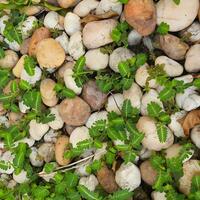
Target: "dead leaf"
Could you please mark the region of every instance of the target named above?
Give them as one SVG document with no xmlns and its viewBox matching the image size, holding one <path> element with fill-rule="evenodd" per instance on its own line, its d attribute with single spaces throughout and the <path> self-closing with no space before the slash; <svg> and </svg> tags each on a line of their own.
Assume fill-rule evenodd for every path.
<svg viewBox="0 0 200 200">
<path fill-rule="evenodd" d="M 189 136 L 190 132 L 191 129 L 195 126 L 200 124 L 200 109 L 195 109 L 197 110 L 194 110 L 188 113 L 185 117 L 180 120 L 179 119 L 179 123 L 182 125 L 184 132 L 184 134 L 187 136 Z"/>
<path fill-rule="evenodd" d="M 89 22 L 96 21 L 103 19 L 107 19 L 109 18 L 118 16 L 118 13 L 117 13 L 113 11 L 109 11 L 103 14 L 96 15 L 90 14 L 85 17 L 81 20 L 82 21 L 80 22 L 85 24 Z"/>
</svg>

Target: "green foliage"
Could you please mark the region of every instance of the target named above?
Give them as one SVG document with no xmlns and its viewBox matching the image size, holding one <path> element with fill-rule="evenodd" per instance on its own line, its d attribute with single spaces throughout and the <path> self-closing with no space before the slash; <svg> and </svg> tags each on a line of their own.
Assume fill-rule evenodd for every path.
<svg viewBox="0 0 200 200">
<path fill-rule="evenodd" d="M 193 83 L 193 85 L 199 89 L 200 89 L 200 78 L 196 79 L 195 79 Z"/>
<path fill-rule="evenodd" d="M 0 169 L 4 170 L 8 170 L 11 166 L 11 163 L 7 162 L 3 160 L 0 160 Z"/>
<path fill-rule="evenodd" d="M 112 30 L 111 35 L 111 36 L 113 40 L 117 45 L 118 46 L 122 46 L 122 45 L 126 47 L 128 47 L 128 33 L 130 29 L 130 28 L 127 22 L 121 22 L 119 23 L 118 23 L 116 27 Z M 126 2 L 126 0 L 122 0 L 125 2 Z"/>
<path fill-rule="evenodd" d="M 24 68 L 28 75 L 30 76 L 34 76 L 35 72 L 36 62 L 34 58 L 30 56 L 26 56 L 24 59 Z"/>
<path fill-rule="evenodd" d="M 151 117 L 155 118 L 157 121 L 156 126 L 157 134 L 159 138 L 159 140 L 162 144 L 163 143 L 166 141 L 167 137 L 167 129 L 166 124 L 170 123 L 170 117 L 167 113 L 163 112 L 161 107 L 158 103 L 154 102 L 152 102 L 147 105 L 148 116 L 149 115 Z"/>
<path fill-rule="evenodd" d="M 77 174 L 75 173 L 70 172 L 66 172 L 65 175 L 64 181 L 66 182 L 67 186 L 67 187 L 72 188 L 76 187 L 78 184 L 79 178 Z"/>
<path fill-rule="evenodd" d="M 115 43 L 111 43 L 111 44 L 106 45 L 100 48 L 101 53 L 106 54 L 111 54 L 115 48 L 116 46 L 116 44 Z"/>
<path fill-rule="evenodd" d="M 173 0 L 173 2 L 177 5 L 179 5 L 181 0 Z"/>
<path fill-rule="evenodd" d="M 74 98 L 76 95 L 71 89 L 67 88 L 62 84 L 60 83 L 56 83 L 55 87 L 54 88 L 54 89 L 57 93 L 60 98 Z"/>
<path fill-rule="evenodd" d="M 108 196 L 108 200 L 127 200 L 133 196 L 133 192 L 129 192 L 128 190 L 119 190 L 113 193 L 113 194 Z"/>
<path fill-rule="evenodd" d="M 158 33 L 161 35 L 166 35 L 169 31 L 170 27 L 167 23 L 163 22 L 161 22 L 157 28 L 156 31 Z"/>
<path fill-rule="evenodd" d="M 159 140 L 162 144 L 163 143 L 166 141 L 167 137 L 167 129 L 165 125 L 161 123 L 157 123 L 156 126 L 157 134 L 159 138 Z"/>
<path fill-rule="evenodd" d="M 47 124 L 48 123 L 55 120 L 55 115 L 50 112 L 50 110 L 44 110 L 46 111 L 42 112 L 38 118 L 36 118 L 39 123 Z"/>
<path fill-rule="evenodd" d="M 9 81 L 10 76 L 10 72 L 9 71 L 4 69 L 0 69 L 0 78 L 1 76 L 0 83 L 0 89 L 1 89 L 6 86 Z"/>
<path fill-rule="evenodd" d="M 102 200 L 102 196 L 101 198 L 98 193 L 92 192 L 85 187 L 86 186 L 81 185 L 80 184 L 77 188 L 82 198 L 86 199 L 87 200 Z"/>
<path fill-rule="evenodd" d="M 122 115 L 126 118 L 131 117 L 138 116 L 140 112 L 139 109 L 132 107 L 131 102 L 129 99 L 127 99 L 123 102 L 122 109 Z"/>
<path fill-rule="evenodd" d="M 0 59 L 4 58 L 5 56 L 5 52 L 3 48 L 1 46 L 0 49 Z"/>
<path fill-rule="evenodd" d="M 37 113 L 41 111 L 41 96 L 40 92 L 34 89 L 35 90 L 28 91 L 24 94 L 22 98 L 25 105 L 29 107 L 34 111 Z"/>
<path fill-rule="evenodd" d="M 135 74 L 137 69 L 147 61 L 147 55 L 142 53 L 141 54 L 137 54 L 137 55 L 131 58 L 121 62 L 118 65 L 119 73 L 109 72 L 104 70 L 102 71 L 98 71 L 96 77 L 96 82 L 98 87 L 102 92 L 107 93 L 111 91 L 114 92 L 121 92 L 124 90 L 128 90 L 131 86 L 134 80 Z"/>
<path fill-rule="evenodd" d="M 119 0 L 119 2 L 123 4 L 127 4 L 128 2 L 128 0 Z"/>
<path fill-rule="evenodd" d="M 44 172 L 48 174 L 52 172 L 53 172 L 53 171 L 55 168 L 55 163 L 45 163 L 44 168 L 43 167 Z"/>
<path fill-rule="evenodd" d="M 19 174 L 23 168 L 25 163 L 23 162 L 25 162 L 25 158 L 27 149 L 27 144 L 23 143 L 19 143 L 15 151 L 15 157 L 13 161 L 13 163 L 15 170 L 15 174 Z"/>
<path fill-rule="evenodd" d="M 84 83 L 88 80 L 88 75 L 94 73 L 92 72 L 93 71 L 85 70 L 85 66 L 86 58 L 83 56 L 81 56 L 76 62 L 74 67 L 73 70 L 73 76 L 78 87 L 82 87 Z"/>
<path fill-rule="evenodd" d="M 88 173 L 95 173 L 99 170 L 101 169 L 102 165 L 102 164 L 101 160 L 94 160 L 89 166 L 88 165 L 86 169 Z"/>
</svg>

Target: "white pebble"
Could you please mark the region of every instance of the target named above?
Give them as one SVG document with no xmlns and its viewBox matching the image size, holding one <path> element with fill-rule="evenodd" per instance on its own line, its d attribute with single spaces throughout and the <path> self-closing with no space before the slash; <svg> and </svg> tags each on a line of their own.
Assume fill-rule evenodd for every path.
<svg viewBox="0 0 200 200">
<path fill-rule="evenodd" d="M 30 135 L 34 140 L 39 141 L 44 135 L 47 131 L 48 131 L 49 127 L 47 124 L 37 123 L 36 120 L 31 120 L 29 124 L 29 131 Z"/>
<path fill-rule="evenodd" d="M 101 0 L 97 8 L 96 9 L 96 14 L 103 14 L 109 11 L 113 11 L 119 14 L 120 15 L 122 11 L 122 3 L 121 3 L 117 0 Z"/>
<path fill-rule="evenodd" d="M 99 112 L 95 112 L 91 114 L 86 123 L 86 126 L 89 128 L 91 128 L 94 124 L 96 121 L 101 120 L 107 120 L 107 114 L 109 114 L 105 111 L 101 111 Z"/>
<path fill-rule="evenodd" d="M 32 147 L 31 149 L 31 153 L 29 155 L 29 159 L 31 163 L 34 167 L 41 167 L 42 166 L 44 162 L 41 156 L 39 156 L 38 152 L 36 147 Z"/>
<path fill-rule="evenodd" d="M 68 12 L 65 17 L 64 22 L 64 27 L 67 34 L 71 36 L 72 35 L 78 31 L 82 30 L 81 29 L 81 26 L 80 17 L 77 15 L 71 12 Z"/>
<path fill-rule="evenodd" d="M 63 30 L 63 28 L 59 23 L 59 15 L 58 13 L 54 11 L 49 11 L 51 12 L 48 12 L 44 19 L 44 26 L 50 29 L 54 29 Z"/>
<path fill-rule="evenodd" d="M 63 31 L 62 35 L 59 36 L 54 40 L 58 41 L 65 51 L 65 53 L 69 53 L 68 52 L 69 39 L 66 33 L 64 32 Z"/>
<path fill-rule="evenodd" d="M 116 49 L 111 53 L 109 61 L 109 65 L 112 70 L 116 72 L 119 72 L 118 65 L 121 61 L 125 61 L 135 55 L 134 54 L 133 52 L 132 52 L 128 49 L 124 47 L 120 47 Z"/>
<path fill-rule="evenodd" d="M 78 3 L 74 9 L 74 13 L 81 17 L 83 17 L 87 16 L 90 12 L 90 11 L 94 10 L 98 5 L 100 3 L 96 0 L 82 0 L 79 4 Z"/>
<path fill-rule="evenodd" d="M 21 184 L 27 182 L 29 180 L 27 176 L 27 172 L 24 170 L 22 170 L 19 174 L 15 175 L 17 174 L 13 173 L 13 178 L 16 182 Z"/>
<path fill-rule="evenodd" d="M 79 32 L 74 33 L 70 38 L 69 44 L 68 47 L 68 51 L 69 55 L 73 57 L 73 59 L 78 60 L 78 58 L 85 54 L 85 50 L 83 44 L 81 32 L 77 31 Z"/>
<path fill-rule="evenodd" d="M 89 139 L 90 139 L 89 131 L 87 127 L 83 126 L 79 127 L 78 127 L 73 130 L 70 136 L 69 141 L 72 145 L 73 148 L 75 148 L 79 142 Z"/>
<path fill-rule="evenodd" d="M 78 87 L 73 76 L 73 70 L 69 68 L 65 70 L 64 74 L 64 78 L 65 86 L 70 89 L 73 90 L 78 96 L 81 92 L 82 90 L 82 87 Z"/>
<path fill-rule="evenodd" d="M 32 32 L 33 32 L 34 28 L 36 28 L 38 21 L 36 17 L 34 16 L 29 16 L 22 24 L 21 28 L 22 38 L 25 39 L 31 36 Z"/>
<path fill-rule="evenodd" d="M 140 171 L 136 165 L 132 163 L 128 162 L 130 163 L 124 164 L 126 163 L 121 164 L 120 168 L 116 171 L 115 179 L 117 183 L 121 189 L 126 189 L 130 191 L 132 191 L 138 187 L 140 186 L 141 182 L 141 176 Z"/>
<path fill-rule="evenodd" d="M 122 94 L 118 93 L 117 94 L 111 95 L 108 97 L 107 105 L 106 106 L 106 110 L 109 112 L 113 111 L 119 114 L 120 114 L 120 111 L 122 107 L 124 100 L 124 98 Z"/>
<path fill-rule="evenodd" d="M 31 76 L 27 73 L 25 69 L 22 69 L 21 75 L 21 79 L 24 80 L 33 85 L 38 81 L 41 79 L 42 71 L 39 67 L 36 66 L 34 70 L 34 74 L 35 75 Z"/>
<path fill-rule="evenodd" d="M 132 30 L 128 35 L 128 44 L 132 46 L 135 45 L 139 44 L 141 42 L 142 38 L 142 37 L 136 30 Z"/>
<path fill-rule="evenodd" d="M 185 66 L 185 70 L 188 72 L 199 72 L 200 70 L 200 44 L 196 44 L 196 45 L 191 46 L 186 55 Z"/>
<path fill-rule="evenodd" d="M 163 64 L 164 66 L 164 68 L 165 72 L 169 75 L 167 76 L 174 77 L 179 76 L 183 73 L 183 69 L 184 70 L 182 65 L 175 61 L 171 59 L 166 56 L 161 56 L 157 57 L 155 61 L 155 65 L 161 65 Z"/>
<path fill-rule="evenodd" d="M 89 50 L 85 55 L 86 61 L 86 65 L 89 69 L 93 70 L 97 70 L 98 72 L 98 70 L 105 69 L 107 67 L 109 58 L 108 54 L 104 54 L 99 50 L 101 49 L 92 49 L 94 50 Z"/>
<path fill-rule="evenodd" d="M 91 191 L 94 191 L 97 185 L 98 185 L 98 181 L 96 177 L 92 174 L 90 176 L 86 177 L 81 177 L 79 181 L 79 184 L 84 186 Z"/>
<path fill-rule="evenodd" d="M 56 107 L 54 107 L 50 108 L 50 113 L 54 115 L 55 119 L 52 121 L 47 124 L 52 128 L 52 129 L 57 130 L 62 128 L 64 123 L 62 119 L 59 114 L 57 105 Z"/>
</svg>

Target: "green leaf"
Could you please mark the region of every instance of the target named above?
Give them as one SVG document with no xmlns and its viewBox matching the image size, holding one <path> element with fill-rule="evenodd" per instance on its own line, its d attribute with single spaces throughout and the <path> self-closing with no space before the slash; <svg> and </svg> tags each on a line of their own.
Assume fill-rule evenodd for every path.
<svg viewBox="0 0 200 200">
<path fill-rule="evenodd" d="M 128 151 L 124 153 L 123 158 L 126 164 L 129 162 L 134 162 L 137 156 L 138 155 L 134 152 L 132 151 Z"/>
<path fill-rule="evenodd" d="M 191 192 L 195 192 L 200 191 L 200 175 L 197 175 L 193 177 L 192 180 L 191 188 Z"/>
<path fill-rule="evenodd" d="M 159 93 L 159 97 L 161 101 L 166 101 L 171 99 L 175 97 L 176 93 L 175 89 L 174 89 L 170 87 L 166 87 Z"/>
<path fill-rule="evenodd" d="M 39 119 L 39 123 L 47 124 L 48 123 L 55 120 L 55 114 L 53 114 L 49 111 L 51 110 L 47 110 L 43 113 L 41 113 L 41 115 Z"/>
<path fill-rule="evenodd" d="M 0 102 L 7 102 L 8 100 L 8 102 L 13 98 L 13 94 L 3 95 L 5 94 L 0 94 Z"/>
<path fill-rule="evenodd" d="M 39 91 L 33 90 L 32 91 L 28 91 L 24 94 L 23 98 L 23 102 L 26 103 L 24 104 L 32 108 L 34 111 L 39 112 L 40 112 L 41 108 L 41 95 Z"/>
<path fill-rule="evenodd" d="M 195 79 L 193 83 L 193 85 L 199 89 L 200 89 L 200 78 L 196 79 Z"/>
<path fill-rule="evenodd" d="M 177 5 L 179 5 L 181 0 L 173 0 L 173 2 Z"/>
<path fill-rule="evenodd" d="M 102 197 L 98 196 L 100 195 L 94 192 L 89 191 L 85 186 L 81 185 L 80 184 L 77 188 L 82 198 L 86 199 L 87 200 L 102 200 Z"/>
<path fill-rule="evenodd" d="M 10 74 L 8 70 L 0 69 L 0 78 L 1 76 L 0 81 L 0 89 L 1 89 L 5 86 L 6 86 L 9 80 Z"/>
<path fill-rule="evenodd" d="M 15 41 L 19 44 L 23 43 L 22 42 L 22 36 L 20 31 L 16 29 L 16 27 L 12 24 L 10 22 L 6 22 L 6 26 L 4 30 L 3 34 L 9 42 L 13 42 Z"/>
<path fill-rule="evenodd" d="M 132 86 L 134 79 L 132 78 L 124 78 L 121 80 L 122 88 L 123 90 L 127 90 Z"/>
<path fill-rule="evenodd" d="M 81 198 L 81 197 L 77 191 L 76 190 L 68 189 L 68 191 L 66 195 L 67 195 L 67 199 L 72 200 L 80 200 Z"/>
<path fill-rule="evenodd" d="M 152 102 L 148 104 L 147 107 L 148 115 L 151 117 L 159 117 L 160 113 L 162 110 L 161 106 L 157 103 L 156 102 Z"/>
<path fill-rule="evenodd" d="M 14 160 L 13 159 L 13 164 L 16 170 L 15 173 L 18 174 L 20 173 L 23 168 L 25 159 L 26 152 L 27 148 L 27 144 L 23 143 L 19 143 L 16 150 L 16 154 Z"/>
<path fill-rule="evenodd" d="M 75 74 L 82 73 L 84 69 L 86 60 L 87 59 L 83 56 L 81 56 L 76 62 L 74 68 L 73 69 Z"/>
<path fill-rule="evenodd" d="M 141 145 L 142 140 L 143 140 L 145 135 L 137 130 L 138 129 L 134 129 L 134 132 L 131 136 L 131 145 L 135 148 L 139 148 Z"/>
<path fill-rule="evenodd" d="M 5 170 L 9 169 L 11 167 L 9 163 L 4 161 L 5 160 L 0 160 L 0 169 Z"/>
<path fill-rule="evenodd" d="M 161 112 L 159 116 L 159 120 L 164 123 L 167 124 L 169 124 L 171 121 L 170 117 L 167 113 L 163 112 Z"/>
<path fill-rule="evenodd" d="M 63 9 L 63 8 L 55 6 L 45 1 L 44 4 L 44 8 L 45 6 L 48 10 L 53 11 L 59 11 Z"/>
<path fill-rule="evenodd" d="M 181 159 L 178 157 L 174 157 L 170 158 L 166 160 L 167 162 L 167 167 L 173 175 L 175 177 L 178 179 L 183 176 L 182 163 Z"/>
<path fill-rule="evenodd" d="M 37 186 L 33 188 L 32 189 L 32 194 L 34 198 L 35 199 L 42 200 L 49 196 L 50 192 L 49 193 L 48 187 L 44 186 Z"/>
<path fill-rule="evenodd" d="M 72 90 L 68 88 L 64 88 L 61 93 L 62 96 L 68 98 L 74 98 L 76 95 L 76 93 Z"/>
<path fill-rule="evenodd" d="M 19 87 L 23 90 L 30 90 L 32 87 L 28 82 L 24 80 L 20 80 L 19 85 Z"/>
<path fill-rule="evenodd" d="M 53 172 L 53 171 L 55 168 L 55 163 L 45 163 L 44 168 L 45 169 L 43 169 L 45 173 L 49 174 L 49 173 Z"/>
<path fill-rule="evenodd" d="M 13 80 L 10 87 L 12 93 L 13 91 L 13 93 L 17 92 L 18 88 L 18 86 L 16 80 Z"/>
<path fill-rule="evenodd" d="M 108 151 L 105 156 L 106 162 L 108 165 L 112 165 L 115 160 L 116 156 L 116 154 L 110 151 Z"/>
<path fill-rule="evenodd" d="M 3 48 L 1 46 L 0 49 L 0 59 L 4 58 L 5 56 L 5 52 Z"/>
<path fill-rule="evenodd" d="M 132 116 L 133 112 L 133 108 L 130 100 L 128 99 L 127 99 L 123 102 L 122 109 L 122 114 L 127 118 Z"/>
<path fill-rule="evenodd" d="M 154 155 L 151 156 L 150 161 L 153 168 L 158 171 L 163 170 L 165 170 L 164 163 L 165 165 L 165 158 L 159 155 L 154 154 Z"/>
<path fill-rule="evenodd" d="M 118 65 L 119 72 L 123 77 L 127 77 L 125 76 L 129 77 L 130 75 L 130 68 L 127 62 L 125 61 L 121 61 Z"/>
<path fill-rule="evenodd" d="M 166 142 L 167 138 L 167 127 L 161 123 L 157 123 L 156 126 L 157 134 L 160 142 L 162 143 Z"/>
<path fill-rule="evenodd" d="M 161 35 L 166 35 L 169 31 L 170 27 L 167 23 L 163 22 L 161 22 L 157 28 L 156 31 L 158 33 Z"/>
<path fill-rule="evenodd" d="M 163 191 L 164 187 L 164 185 L 172 182 L 172 178 L 169 173 L 168 171 L 164 171 L 160 170 L 157 175 L 156 180 L 156 181 L 153 186 L 153 190 L 154 189 L 158 191 Z"/>
<path fill-rule="evenodd" d="M 119 190 L 113 193 L 113 194 L 108 196 L 108 200 L 127 200 L 133 196 L 133 192 L 131 192 L 127 190 Z"/>
<path fill-rule="evenodd" d="M 144 53 L 139 53 L 141 54 L 137 54 L 136 57 L 136 64 L 135 62 L 136 67 L 139 67 L 143 65 L 147 62 L 147 55 Z"/>
<path fill-rule="evenodd" d="M 28 75 L 33 76 L 34 76 L 35 72 L 35 69 L 36 63 L 34 58 L 30 56 L 26 56 L 24 59 L 24 68 Z"/>
<path fill-rule="evenodd" d="M 78 175 L 75 173 L 70 172 L 66 172 L 65 175 L 64 181 L 66 182 L 68 187 L 71 188 L 73 188 L 77 186 L 79 179 Z"/>
<path fill-rule="evenodd" d="M 121 37 L 122 34 L 121 34 L 120 30 L 119 30 L 116 28 L 112 30 L 111 36 L 113 40 L 114 41 L 118 43 L 120 41 Z"/>
<path fill-rule="evenodd" d="M 127 4 L 128 2 L 128 0 L 118 0 L 119 2 L 123 4 Z"/>
</svg>

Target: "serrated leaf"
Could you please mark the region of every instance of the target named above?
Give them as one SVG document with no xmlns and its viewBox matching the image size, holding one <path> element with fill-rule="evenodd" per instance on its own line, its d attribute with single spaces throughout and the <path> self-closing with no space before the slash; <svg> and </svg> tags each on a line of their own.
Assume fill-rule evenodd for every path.
<svg viewBox="0 0 200 200">
<path fill-rule="evenodd" d="M 24 59 L 24 68 L 26 72 L 29 76 L 34 76 L 35 72 L 35 69 L 36 63 L 34 58 L 30 56 L 26 56 Z"/>
<path fill-rule="evenodd" d="M 4 58 L 5 56 L 5 52 L 3 48 L 1 46 L 0 49 L 0 59 Z"/>
<path fill-rule="evenodd" d="M 166 87 L 159 93 L 159 97 L 161 101 L 166 101 L 171 99 L 174 98 L 174 97 L 176 93 L 175 89 L 174 89 L 170 87 Z"/>
<path fill-rule="evenodd" d="M 200 175 L 197 175 L 192 178 L 191 191 L 192 192 L 200 191 Z"/>
<path fill-rule="evenodd" d="M 48 174 L 52 172 L 53 172 L 53 171 L 55 168 L 55 163 L 45 163 L 44 168 L 43 167 L 44 172 Z"/>
<path fill-rule="evenodd" d="M 156 126 L 157 134 L 160 142 L 162 143 L 166 142 L 167 138 L 167 127 L 161 123 L 157 123 Z"/>
<path fill-rule="evenodd" d="M 113 193 L 113 194 L 108 196 L 108 200 L 126 200 L 132 197 L 133 196 L 133 192 L 131 192 L 127 190 L 119 190 Z"/>
<path fill-rule="evenodd" d="M 127 62 L 125 61 L 121 61 L 118 65 L 119 72 L 123 77 L 127 77 L 125 76 L 129 77 L 130 75 L 130 68 Z"/>
<path fill-rule="evenodd" d="M 77 186 L 79 179 L 78 175 L 75 173 L 70 172 L 66 172 L 65 175 L 64 181 L 66 182 L 68 187 L 71 188 L 73 188 Z"/>
<path fill-rule="evenodd" d="M 85 186 L 81 185 L 80 184 L 77 188 L 82 198 L 86 199 L 87 200 L 102 200 L 102 196 L 101 198 L 97 193 L 89 191 Z"/>
<path fill-rule="evenodd" d="M 0 160 L 0 169 L 5 170 L 5 171 L 10 168 L 10 167 L 9 163 L 5 162 L 4 160 Z"/>
<path fill-rule="evenodd" d="M 159 115 L 162 110 L 161 106 L 157 103 L 156 102 L 152 102 L 148 104 L 147 107 L 148 115 L 151 117 L 159 117 Z"/>
</svg>

